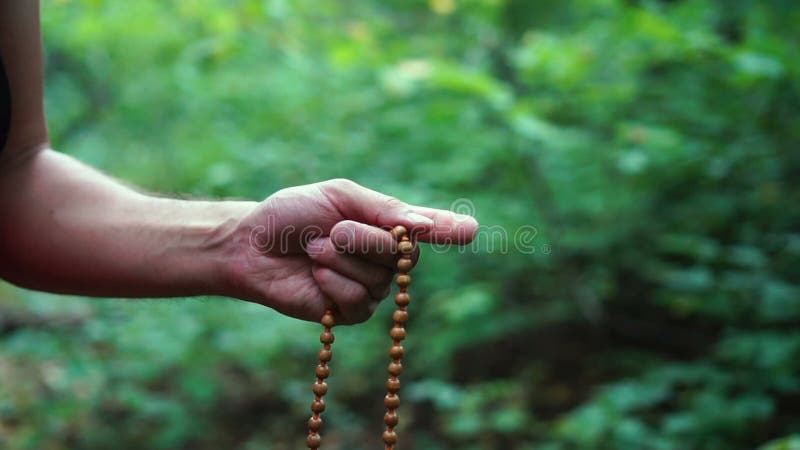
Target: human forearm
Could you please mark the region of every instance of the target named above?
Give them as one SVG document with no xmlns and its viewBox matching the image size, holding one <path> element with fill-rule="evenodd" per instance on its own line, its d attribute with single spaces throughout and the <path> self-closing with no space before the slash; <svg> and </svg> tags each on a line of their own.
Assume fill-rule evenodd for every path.
<svg viewBox="0 0 800 450">
<path fill-rule="evenodd" d="M 10 129 L 5 147 L 0 150 L 0 278 L 22 286 L 52 292 L 121 297 L 158 297 L 219 294 L 264 304 L 290 316 L 317 321 L 326 309 L 335 307 L 337 325 L 365 321 L 388 292 L 398 261 L 396 241 L 387 230 L 399 224 L 407 228 L 415 241 L 463 245 L 471 241 L 478 227 L 476 220 L 447 211 L 411 205 L 348 180 L 338 179 L 282 189 L 258 203 L 183 201 L 146 196 L 64 155 L 45 149 L 49 144 L 43 98 L 43 70 L 38 1 L 0 0 L 0 56 L 7 70 L 11 103 Z"/>
<path fill-rule="evenodd" d="M 392 274 L 397 265 L 396 243 L 387 229 L 400 224 L 408 229 L 416 241 L 446 244 L 469 244 L 478 228 L 474 219 L 446 211 L 410 205 L 347 180 L 338 179 L 279 190 L 259 203 L 218 201 L 214 202 L 170 200 L 141 194 L 69 157 L 50 150 L 31 151 L 0 155 L 0 277 L 24 287 L 54 292 L 116 297 L 161 297 L 218 294 L 261 303 L 291 316 L 318 321 L 324 310 L 334 304 L 338 323 L 356 323 L 368 319 L 378 302 L 388 294 Z"/>
<path fill-rule="evenodd" d="M 256 204 L 251 202 L 211 202 L 165 199 L 141 194 L 66 156 L 47 149 L 30 156 L 0 175 L 0 211 L 4 212 L 0 225 L 0 276 L 21 286 L 54 292 L 127 297 L 158 297 L 228 293 L 228 265 L 226 246 L 240 219 L 249 213 Z"/>
</svg>

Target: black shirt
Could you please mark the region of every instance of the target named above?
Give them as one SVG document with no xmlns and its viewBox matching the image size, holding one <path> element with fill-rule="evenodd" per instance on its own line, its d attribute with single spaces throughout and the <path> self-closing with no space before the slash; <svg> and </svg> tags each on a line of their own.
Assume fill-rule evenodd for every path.
<svg viewBox="0 0 800 450">
<path fill-rule="evenodd" d="M 10 127 L 11 99 L 10 90 L 1 57 L 0 59 L 0 152 L 4 148 Z"/>
</svg>

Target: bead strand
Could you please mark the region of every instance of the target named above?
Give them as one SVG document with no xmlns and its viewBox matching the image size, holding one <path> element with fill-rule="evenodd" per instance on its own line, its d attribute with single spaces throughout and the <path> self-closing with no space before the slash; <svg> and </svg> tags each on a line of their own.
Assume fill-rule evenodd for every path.
<svg viewBox="0 0 800 450">
<path fill-rule="evenodd" d="M 411 256 L 415 246 L 410 242 L 407 230 L 401 226 L 397 226 L 392 231 L 393 236 L 398 242 L 397 249 L 402 255 L 397 264 L 399 274 L 396 279 L 396 283 L 400 288 L 394 299 L 397 307 L 393 314 L 394 325 L 390 332 L 393 343 L 388 355 L 393 359 L 387 368 L 390 376 L 386 383 L 388 393 L 384 400 L 387 411 L 384 417 L 386 428 L 382 437 L 385 444 L 385 450 L 392 450 L 398 439 L 395 429 L 399 421 L 397 410 L 400 404 L 399 392 L 401 385 L 399 377 L 403 369 L 401 360 L 404 355 L 404 349 L 401 343 L 406 337 L 406 331 L 404 327 L 408 320 L 408 313 L 406 309 L 410 302 L 410 297 L 406 289 L 411 283 L 411 276 L 408 274 L 414 266 Z"/>
<path fill-rule="evenodd" d="M 331 345 L 334 341 L 334 335 L 331 329 L 335 325 L 335 320 L 331 308 L 326 310 L 321 320 L 324 330 L 320 336 L 320 341 L 324 346 L 319 352 L 318 357 L 320 362 L 316 369 L 316 375 L 317 379 L 313 386 L 313 391 L 315 395 L 315 399 L 311 405 L 312 415 L 308 422 L 309 433 L 307 439 L 307 445 L 309 449 L 318 449 L 321 445 L 321 437 L 320 432 L 323 423 L 321 415 L 325 408 L 323 397 L 328 392 L 328 386 L 325 381 L 330 374 L 330 370 L 327 364 L 332 358 L 332 352 Z"/>
</svg>

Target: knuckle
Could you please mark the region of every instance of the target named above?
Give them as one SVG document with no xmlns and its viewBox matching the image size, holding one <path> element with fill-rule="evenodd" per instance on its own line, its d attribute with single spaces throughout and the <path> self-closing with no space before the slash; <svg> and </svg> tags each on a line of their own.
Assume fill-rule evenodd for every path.
<svg viewBox="0 0 800 450">
<path fill-rule="evenodd" d="M 358 223 L 352 220 L 346 219 L 338 222 L 333 226 L 332 231 L 333 232 L 340 229 L 354 229 L 355 227 Z"/>
<path fill-rule="evenodd" d="M 328 282 L 331 277 L 331 273 L 327 266 L 333 266 L 335 257 L 335 252 L 329 251 L 326 247 L 326 249 L 318 253 L 312 257 L 314 261 L 327 267 L 322 272 L 322 282 Z"/>
<path fill-rule="evenodd" d="M 312 275 L 315 281 L 320 285 L 324 287 L 330 280 L 330 270 L 324 267 L 319 265 L 315 265 L 312 270 Z"/>
<path fill-rule="evenodd" d="M 375 275 L 370 291 L 372 294 L 374 300 L 381 300 L 385 298 L 391 290 L 391 284 L 393 276 L 393 272 L 386 270 L 381 270 L 381 272 Z"/>
<path fill-rule="evenodd" d="M 352 253 L 356 235 L 355 227 L 350 223 L 340 222 L 331 229 L 330 235 L 330 239 L 336 249 L 351 251 Z"/>
<path fill-rule="evenodd" d="M 369 293 L 365 287 L 359 284 L 357 285 L 347 283 L 349 285 L 339 286 L 340 295 L 333 298 L 334 303 L 336 304 L 343 320 L 340 324 L 356 324 L 366 321 L 371 315 L 369 309 L 369 305 L 372 300 Z"/>
<path fill-rule="evenodd" d="M 383 207 L 388 210 L 407 209 L 407 207 L 405 203 L 398 199 L 390 196 L 383 200 Z"/>
<path fill-rule="evenodd" d="M 384 284 L 386 285 L 376 286 L 373 291 L 373 295 L 372 299 L 376 301 L 381 301 L 389 295 L 391 291 L 391 284 Z"/>
<path fill-rule="evenodd" d="M 340 190 L 346 190 L 355 188 L 360 185 L 349 179 L 343 178 L 335 178 L 325 181 L 323 184 L 327 187 Z"/>
<path fill-rule="evenodd" d="M 367 302 L 371 299 L 367 288 L 359 283 L 353 281 L 346 286 L 344 293 L 343 291 L 342 302 L 347 306 L 353 308 L 359 308 L 362 304 Z"/>
<path fill-rule="evenodd" d="M 365 288 L 361 288 L 356 304 L 352 307 L 351 321 L 354 323 L 360 323 L 365 321 L 371 317 L 371 312 L 369 306 L 373 299 Z"/>
<path fill-rule="evenodd" d="M 333 237 L 342 234 L 346 235 L 348 238 L 354 236 L 356 232 L 357 223 L 351 220 L 344 220 L 335 224 L 331 229 L 330 233 L 331 237 Z"/>
</svg>

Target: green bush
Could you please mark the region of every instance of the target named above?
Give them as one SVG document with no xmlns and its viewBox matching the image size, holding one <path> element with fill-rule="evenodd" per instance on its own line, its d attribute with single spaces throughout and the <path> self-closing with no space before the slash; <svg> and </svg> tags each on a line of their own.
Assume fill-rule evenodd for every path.
<svg viewBox="0 0 800 450">
<path fill-rule="evenodd" d="M 361 2 L 184 0 L 179 2 L 70 0 L 43 4 L 48 79 L 47 104 L 55 147 L 146 189 L 188 196 L 262 198 L 282 187 L 344 176 L 411 202 L 471 209 L 485 228 L 469 251 L 425 251 L 415 279 L 400 433 L 403 449 L 710 449 L 795 449 L 800 425 L 800 208 L 800 151 L 800 9 L 792 1 L 646 1 L 402 0 Z M 137 301 L 64 298 L 1 286 L 0 297 L 0 444 L 15 449 L 285 449 L 302 447 L 319 329 L 254 305 L 221 299 Z M 338 330 L 324 440 L 329 448 L 364 449 L 379 445 L 390 305 L 384 304 L 367 324 Z"/>
</svg>

